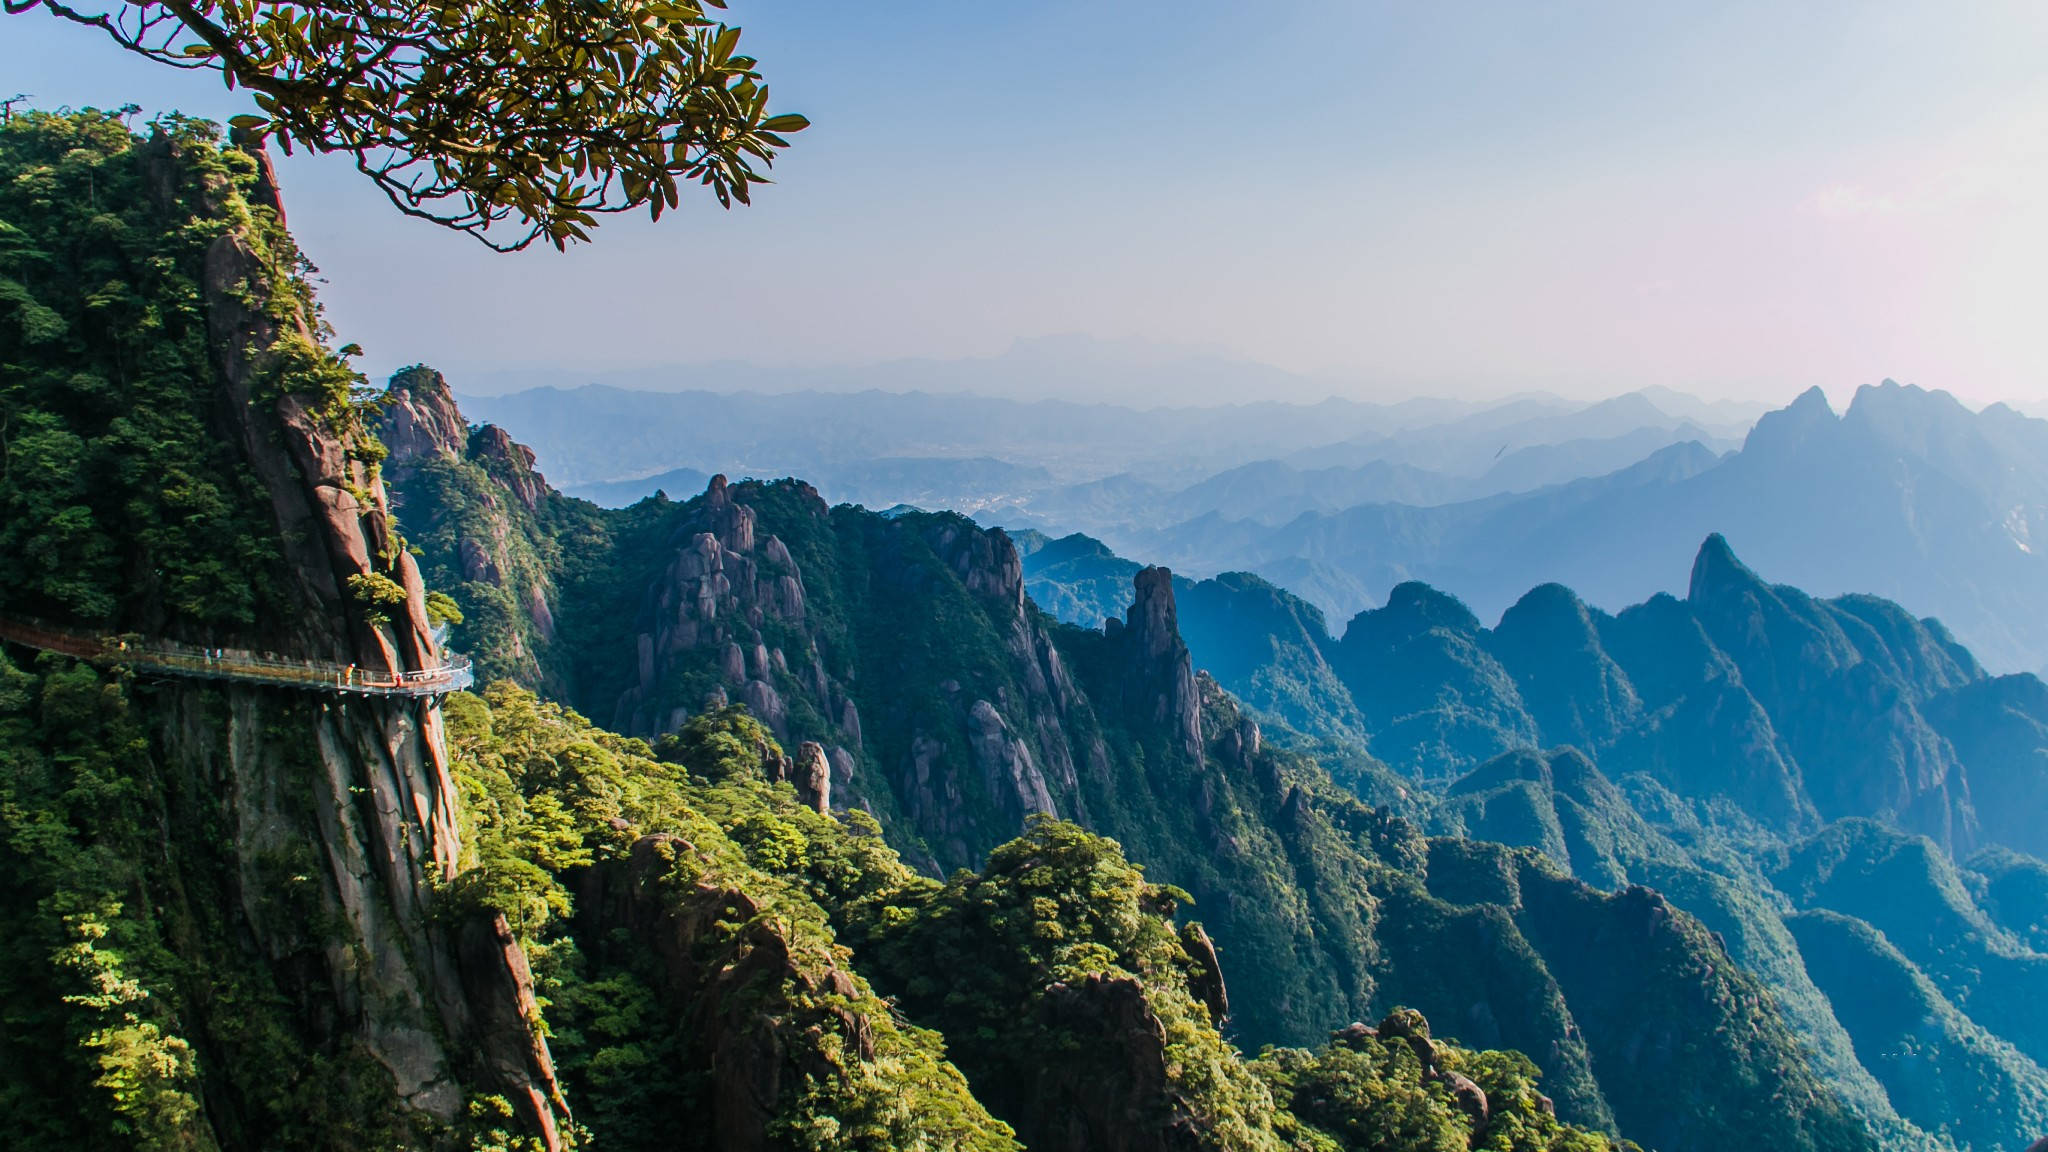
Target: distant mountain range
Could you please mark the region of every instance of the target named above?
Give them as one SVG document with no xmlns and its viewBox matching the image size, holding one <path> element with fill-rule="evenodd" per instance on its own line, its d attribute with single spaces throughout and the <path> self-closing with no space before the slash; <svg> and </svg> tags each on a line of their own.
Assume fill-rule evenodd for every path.
<svg viewBox="0 0 2048 1152">
<path fill-rule="evenodd" d="M 1755 765 L 1713 756 L 1672 785 L 1603 744 L 1537 752 L 1556 732 L 1654 727 L 1676 697 L 1711 701 L 1720 663 L 1643 659 L 1619 637 L 1608 659 L 1631 679 L 1599 722 L 1573 646 L 1552 644 L 1548 611 L 1490 636 L 1450 597 L 1411 585 L 1338 643 L 1313 607 L 1254 575 L 1190 582 L 1119 558 L 1094 541 L 982 529 L 957 514 L 829 506 L 805 483 L 712 480 L 703 494 L 607 511 L 551 491 L 498 428 L 467 429 L 436 378 L 422 370 L 394 382 L 387 411 L 388 475 L 424 570 L 461 605 L 455 640 L 477 652 L 483 674 L 523 680 L 660 747 L 707 709 L 738 699 L 799 757 L 818 806 L 863 811 L 905 856 L 942 875 L 1000 844 L 1030 812 L 1058 812 L 1115 838 L 1152 879 L 1192 894 L 1227 985 L 1231 1028 L 1246 1046 L 1320 1039 L 1393 1003 L 1418 1007 L 1447 1035 L 1530 1053 L 1556 1116 L 1673 1152 L 1727 1148 L 2015 1152 L 2048 1122 L 2033 1019 L 2022 1006 L 2000 1017 L 2040 958 L 2010 950 L 2032 907 L 2033 860 L 2015 854 L 1967 871 L 1885 821 L 1832 850 L 1830 760 L 1817 757 L 1787 815 L 1770 807 L 1771 790 L 1739 786 Z M 986 1002 L 987 966 L 917 955 L 900 1003 L 918 1021 Z M 1933 628 L 1869 611 L 1917 662 L 1914 684 L 1969 691 L 1983 676 Z M 1919 852 L 1926 883 L 1901 890 L 1900 917 L 1946 908 L 1958 920 L 1902 941 L 1858 877 Z M 1910 983 L 1920 999 L 1834 1011 L 1818 984 L 1870 971 Z M 970 1068 L 1029 1041 L 1033 1032 L 1011 1023 L 947 1033 Z M 1835 654 L 1790 627 L 1785 674 L 1833 686 Z M 1881 931 L 1893 950 L 1818 973 L 1802 957 L 1809 911 L 1815 949 L 1868 947 Z M 2024 734 L 1992 725 L 1969 765 L 2025 765 Z M 1118 1049 L 1090 1043 L 1061 1050 L 1089 1078 L 1121 1076 Z M 1843 757 L 1882 752 L 1892 730 L 1844 725 Z M 1056 622 L 1034 600 L 1074 617 L 1087 605 L 1125 605 L 1093 629 Z M 1721 723 L 1711 707 L 1660 745 L 1677 751 Z M 1899 1036 L 1927 1036 L 1920 1064 L 1885 1063 Z M 1749 587 L 1731 556 L 1702 586 Z M 1024 1124 L 1047 1113 L 1027 1098 L 994 1097 Z M 1945 812 L 1952 789 L 1907 790 Z M 1048 569 L 1066 572 L 1068 600 L 1055 600 Z M 1984 899 L 1950 891 L 1963 881 L 1987 887 Z M 1786 766 L 1809 749 L 1786 736 Z"/>
<path fill-rule="evenodd" d="M 534 444 L 542 467 L 571 493 L 614 508 L 655 493 L 699 490 L 709 474 L 810 476 L 828 499 L 882 508 L 902 503 L 967 512 L 992 522 L 1098 534 L 1160 529 L 1209 514 L 1277 526 L 1305 511 L 1333 512 L 1372 502 L 1432 505 L 1530 489 L 1614 470 L 1673 443 L 1695 442 L 1731 449 L 1750 424 L 1748 411 L 1653 389 L 1588 406 L 1552 396 L 1527 396 L 1488 405 L 1422 400 L 1383 405 L 1334 400 L 1309 406 L 1272 403 L 1169 409 L 879 392 L 774 394 L 648 393 L 593 386 L 566 391 L 549 388 L 464 402 Z"/>
<path fill-rule="evenodd" d="M 1560 582 L 1607 609 L 1671 590 L 1700 539 L 1718 531 L 1755 562 L 1819 594 L 1872 593 L 1941 619 L 1992 669 L 2048 669 L 2048 424 L 1998 404 L 1973 413 L 1950 395 L 1888 382 L 1862 389 L 1839 416 L 1817 388 L 1748 426 L 1741 409 L 1653 389 L 1588 405 L 1535 395 L 1484 406 L 1415 401 L 1385 406 L 1346 402 L 1165 409 L 874 392 L 763 395 L 544 389 L 474 401 L 470 406 L 536 446 L 541 465 L 570 493 L 619 507 L 651 493 L 699 491 L 710 473 L 809 476 L 829 501 L 952 509 L 1016 531 L 1082 532 L 1121 552 L 1193 574 L 1253 571 L 1309 599 L 1336 621 L 1381 602 L 1394 585 L 1416 578 L 1459 595 L 1484 618 L 1496 618 L 1531 584 Z"/>
<path fill-rule="evenodd" d="M 1101 338 L 1078 333 L 1019 338 L 1002 352 L 987 356 L 902 358 L 872 362 L 779 365 L 733 360 L 592 371 L 524 368 L 463 373 L 464 378 L 478 394 L 499 395 L 574 382 L 645 392 L 851 393 L 875 391 L 903 392 L 1152 407 L 1168 396 L 1177 406 L 1230 404 L 1250 395 L 1293 403 L 1311 403 L 1356 387 L 1356 381 L 1293 372 L 1217 348 Z"/>
<path fill-rule="evenodd" d="M 983 456 L 1048 469 L 1063 483 L 1078 483 L 1133 471 L 1153 481 L 1187 483 L 1248 461 L 1279 457 L 1336 440 L 1455 420 L 1482 406 L 1438 399 L 1385 405 L 1332 400 L 1310 406 L 1267 402 L 1212 407 L 1143 409 L 1095 402 L 1017 400 L 915 391 L 649 392 L 591 385 L 569 389 L 545 387 L 508 395 L 460 398 L 463 403 L 532 445 L 544 470 L 569 485 L 642 478 L 681 466 L 745 474 L 777 474 L 799 464 L 830 470 L 882 458 L 970 459 Z M 1575 405 L 1550 397 L 1545 406 L 1566 411 Z"/>
<path fill-rule="evenodd" d="M 556 491 L 504 427 L 469 424 L 436 371 L 409 367 L 372 403 L 330 352 L 263 167 L 204 123 L 161 121 L 146 141 L 95 112 L 17 115 L 0 134 L 0 201 L 16 324 L 0 324 L 9 461 L 0 470 L 0 876 L 0 1116 L 24 1146 L 75 1148 L 817 1148 L 946 1152 L 1630 1152 L 2021 1152 L 2048 1130 L 2048 687 L 2029 673 L 1995 677 L 1938 622 L 1869 594 L 1821 598 L 1763 579 L 1717 534 L 1696 548 L 1684 592 L 1607 613 L 1557 583 L 1522 593 L 1491 628 L 1452 593 L 1407 580 L 1335 635 L 1315 605 L 1250 572 L 1180 580 L 1089 537 L 987 528 L 956 512 L 831 504 L 801 479 L 743 480 L 607 508 Z M 1005 458 L 961 414 L 1014 417 L 1040 451 L 1062 447 L 1048 408 L 937 408 L 875 397 L 791 409 L 787 432 L 652 409 L 612 434 L 825 454 L 846 482 L 915 495 L 984 482 L 1012 507 L 1082 482 L 1102 509 L 1275 459 L 1190 501 L 1236 547 L 1351 511 L 1258 519 L 1215 507 L 1322 468 L 1483 480 L 1518 450 L 1626 438 L 1639 400 L 1555 412 L 1546 401 L 1411 418 L 1407 437 L 1344 426 L 1358 409 L 1257 406 L 1065 433 L 1074 454 L 1127 462 L 1084 479 L 1047 460 Z M 1858 557 L 1983 578 L 1994 608 L 2025 589 L 1972 551 L 2001 539 L 2032 556 L 2040 460 L 2034 424 L 1890 389 L 1839 418 L 1812 403 L 1764 421 L 1737 457 L 1679 442 L 1604 478 L 1480 500 L 1505 545 L 1527 549 L 1591 507 L 1653 537 L 1676 497 L 1764 505 L 1828 548 L 1853 531 L 1896 533 Z M 438 684 L 458 666 L 480 687 L 421 700 L 354 695 L 321 675 L 250 674 L 249 655 Z M 1330 596 L 1366 595 L 1342 552 L 1276 551 L 1263 570 Z M 230 654 L 165 676 L 121 654 L 162 639 Z M 1433 548 L 1456 538 L 1456 505 L 1376 514 Z M 106 324 L 111 275 L 129 303 L 162 323 Z M 1707 418 L 1645 398 L 1677 435 Z M 1317 443 L 1361 456 L 1289 463 Z"/>
<path fill-rule="evenodd" d="M 1568 584 L 1594 604 L 1614 608 L 1674 589 L 1700 539 L 1719 532 L 1747 557 L 1815 594 L 1870 593 L 1940 619 L 1990 667 L 2003 670 L 2048 668 L 2048 426 L 1999 404 L 1974 414 L 1949 395 L 1888 382 L 1859 390 L 1845 414 L 1837 415 L 1817 388 L 1759 421 L 1739 451 L 1721 457 L 1699 444 L 1673 444 L 1620 471 L 1524 493 L 1433 505 L 1388 501 L 1332 511 L 1310 510 L 1283 523 L 1211 512 L 1165 529 L 1110 531 L 1101 536 L 1118 551 L 1193 572 L 1266 571 L 1283 562 L 1306 560 L 1349 574 L 1376 592 L 1415 578 L 1455 593 L 1485 618 L 1495 618 L 1533 584 Z M 1360 605 L 1324 600 L 1323 606 L 1341 619 Z"/>
</svg>

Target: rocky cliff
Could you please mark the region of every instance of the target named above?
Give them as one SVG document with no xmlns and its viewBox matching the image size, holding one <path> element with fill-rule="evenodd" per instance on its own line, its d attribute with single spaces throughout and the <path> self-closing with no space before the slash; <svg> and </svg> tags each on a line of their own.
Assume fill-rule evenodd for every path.
<svg viewBox="0 0 2048 1152">
<path fill-rule="evenodd" d="M 458 411 L 444 379 L 433 370 L 418 366 L 395 375 L 386 391 L 375 432 L 389 451 L 382 470 L 397 493 L 409 540 L 435 574 L 437 586 L 458 594 L 466 612 L 464 639 L 484 678 L 513 677 L 566 693 L 572 673 L 554 645 L 557 613 L 564 607 L 554 573 L 584 550 L 605 548 L 600 529 L 573 503 L 556 498 L 534 466 L 533 454 L 492 426 L 471 428 Z"/>
<path fill-rule="evenodd" d="M 123 1131 L 195 1147 L 252 1148 L 305 1141 L 307 1121 L 324 1114 L 333 1130 L 313 1142 L 346 1148 L 368 1139 L 444 1140 L 469 1123 L 471 1099 L 498 1097 L 543 1147 L 559 1148 L 567 1116 L 539 1030 L 525 958 L 489 917 L 436 917 L 434 895 L 462 866 L 457 799 L 435 709 L 421 704 L 189 681 L 146 682 L 12 650 L 0 656 L 9 685 L 9 924 L 17 944 L 2 1048 L 51 1056 L 28 1075 L 59 1113 L 27 1124 L 82 1147 Z M 68 585 L 15 578 L 0 593 L 0 610 L 72 624 L 397 672 L 439 665 L 419 572 L 391 517 L 349 368 L 324 347 L 297 258 L 250 155 L 217 146 L 199 126 L 177 122 L 138 142 L 110 119 L 37 117 L 0 135 L 0 164 L 60 163 L 39 207 L 7 193 L 13 303 L 49 314 L 43 335 L 9 329 L 0 356 L 16 366 L 5 421 L 91 458 L 25 458 L 4 483 L 12 543 L 93 529 L 111 564 L 73 569 Z M 76 287 L 80 269 L 113 278 L 154 321 L 122 340 L 100 341 L 101 320 Z M 51 484 L 92 482 L 96 473 L 155 488 L 169 515 L 113 491 L 80 491 L 68 510 L 46 499 Z M 89 236 L 68 232 L 58 207 L 92 183 L 110 212 Z M 101 765 L 106 798 L 95 807 L 66 778 L 80 762 Z M 147 1089 L 134 1089 L 108 1064 L 127 1043 Z M 65 995 L 82 978 L 101 992 Z"/>
</svg>

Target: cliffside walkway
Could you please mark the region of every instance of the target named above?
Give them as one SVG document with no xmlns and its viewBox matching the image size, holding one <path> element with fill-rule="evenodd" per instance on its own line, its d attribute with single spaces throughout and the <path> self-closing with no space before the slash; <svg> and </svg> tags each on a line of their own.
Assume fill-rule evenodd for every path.
<svg viewBox="0 0 2048 1152">
<path fill-rule="evenodd" d="M 209 649 L 175 642 L 79 632 L 42 623 L 0 617 L 0 640 L 67 655 L 95 664 L 127 666 L 143 672 L 183 678 L 232 681 L 347 695 L 414 697 L 436 697 L 472 686 L 474 678 L 468 658 L 452 655 L 442 667 L 394 673 L 312 660 L 303 660 L 231 649 Z"/>
</svg>

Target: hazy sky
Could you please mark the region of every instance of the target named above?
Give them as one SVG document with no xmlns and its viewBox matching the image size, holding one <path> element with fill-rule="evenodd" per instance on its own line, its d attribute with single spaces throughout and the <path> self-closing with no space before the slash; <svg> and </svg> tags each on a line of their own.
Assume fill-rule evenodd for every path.
<svg viewBox="0 0 2048 1152">
<path fill-rule="evenodd" d="M 753 209 L 607 222 L 589 247 L 505 256 L 399 216 L 342 161 L 300 158 L 284 166 L 293 229 L 326 276 L 330 318 L 377 370 L 422 360 L 453 370 L 558 366 L 580 371 L 729 359 L 802 364 L 996 355 L 1016 339 L 1067 333 L 1208 348 L 1310 374 L 1360 396 L 1547 388 L 1592 395 L 1656 383 L 1707 394 L 1778 399 L 1815 382 L 1838 395 L 1887 375 L 1979 400 L 2048 397 L 2048 5 L 2029 3 L 1364 3 L 1357 0 L 932 2 L 731 1 L 782 108 L 814 119 Z M 0 86 L 50 105 L 139 103 L 223 116 L 242 108 L 216 81 L 128 59 L 90 33 L 35 13 L 0 17 Z"/>
</svg>

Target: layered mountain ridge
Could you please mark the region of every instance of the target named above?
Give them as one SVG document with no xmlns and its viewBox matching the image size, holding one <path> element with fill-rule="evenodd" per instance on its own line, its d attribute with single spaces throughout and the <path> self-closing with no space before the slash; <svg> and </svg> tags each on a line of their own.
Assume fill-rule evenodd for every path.
<svg viewBox="0 0 2048 1152">
<path fill-rule="evenodd" d="M 2007 672 L 2048 666 L 2048 622 L 2033 593 L 2048 580 L 2048 556 L 2034 538 L 2048 509 L 2048 423 L 1996 404 L 1974 414 L 1949 394 L 1887 381 L 1862 388 L 1839 416 L 1817 387 L 1759 420 L 1738 451 L 1719 457 L 1696 444 L 1667 447 L 1619 470 L 1518 494 L 1433 505 L 1385 499 L 1333 511 L 1281 504 L 1257 521 L 1213 514 L 1168 528 L 1108 534 L 1118 550 L 1197 571 L 1265 571 L 1282 561 L 1306 559 L 1353 574 L 1377 597 L 1405 581 L 1421 580 L 1453 592 L 1491 618 L 1537 583 L 1556 582 L 1611 610 L 1678 588 L 1673 581 L 1706 535 L 1723 534 L 1751 561 L 1798 587 L 1826 595 L 1878 595 L 1943 619 L 1988 666 Z"/>
<path fill-rule="evenodd" d="M 2041 681 L 2028 674 L 1992 677 L 1938 620 L 1915 619 L 1891 602 L 1860 595 L 1824 600 L 1759 578 L 1717 533 L 1695 555 L 1685 599 L 1662 595 L 1610 616 L 1561 585 L 1540 585 L 1516 601 L 1489 630 L 1462 601 L 1417 582 L 1398 585 L 1384 607 L 1363 612 L 1333 639 L 1315 609 L 1256 577 L 1237 574 L 1182 585 L 1187 630 L 1197 661 L 1256 709 L 1311 734 L 1364 747 L 1391 766 L 1429 779 L 1454 776 L 1515 747 L 1578 746 L 1617 776 L 1642 772 L 1695 804 L 1724 804 L 1778 832 L 1797 832 L 1846 816 L 1884 817 L 1964 855 L 1994 843 L 2037 854 L 2047 848 L 2028 814 L 2044 786 L 2034 761 L 2044 723 Z M 1129 563 L 1069 541 L 1063 552 L 1087 559 L 1042 565 L 1027 553 L 1032 593 L 1083 618 L 1104 608 L 1104 577 Z"/>
<path fill-rule="evenodd" d="M 1942 626 L 1868 595 L 1822 600 L 1760 578 L 1716 535 L 1694 556 L 1685 599 L 1665 595 L 1609 616 L 1558 584 L 1531 589 L 1489 629 L 1458 598 L 1408 582 L 1332 640 L 1314 609 L 1259 578 L 1237 573 L 1181 587 L 1182 621 L 1196 660 L 1253 709 L 1338 746 L 1364 747 L 1403 775 L 1442 782 L 1427 821 L 1435 831 L 1529 847 L 1599 888 L 1649 884 L 1720 932 L 1734 958 L 1761 978 L 1845 1093 L 1967 1147 L 2022 1147 L 2042 1103 L 2042 1028 L 2022 1005 L 2041 974 L 2032 890 L 2048 744 L 2040 680 L 2027 674 L 1991 677 Z M 1086 540 L 1066 539 L 1027 553 L 1027 587 L 1051 604 L 1096 606 L 1105 575 L 1128 563 Z M 1823 861 L 1836 886 L 1797 880 L 1804 867 L 1757 863 Z M 1908 1036 L 1943 1037 L 1921 1060 L 1901 1056 L 1924 1043 Z M 1924 988 L 1905 999 L 1872 993 L 1876 987 Z M 1902 1146 L 1919 1137 L 1895 1130 L 1885 1139 Z M 1998 877 L 2016 897 L 2000 905 Z"/>
<path fill-rule="evenodd" d="M 891 841 L 938 872 L 970 862 L 1035 814 L 1068 817 L 1115 838 L 1151 878 L 1189 891 L 1229 978 L 1233 1032 L 1244 1042 L 1304 1043 L 1396 1004 L 1417 1006 L 1450 1035 L 1532 1053 L 1561 1117 L 1687 1147 L 1735 1136 L 1710 1100 L 1733 1097 L 1786 1147 L 1856 1146 L 1863 1126 L 1810 1077 L 1809 1062 L 1762 992 L 1731 965 L 1706 958 L 1716 947 L 1706 930 L 1643 893 L 1602 896 L 1533 857 L 1504 857 L 1514 883 L 1497 904 L 1464 896 L 1457 853 L 1439 855 L 1418 825 L 1355 800 L 1312 760 L 1277 748 L 1190 659 L 1177 583 L 1163 568 L 1132 571 L 1132 603 L 1099 631 L 1059 625 L 1024 595 L 1024 559 L 1008 536 L 948 514 L 827 507 L 806 484 L 713 479 L 704 494 L 681 503 L 656 499 L 598 517 L 607 559 L 556 568 L 553 650 L 571 672 L 566 696 L 584 710 L 654 739 L 730 702 L 743 702 L 785 745 L 809 743 L 831 768 L 828 807 L 873 813 Z M 470 447 L 487 439 L 475 432 L 437 445 L 430 460 L 394 455 L 403 513 L 425 541 L 498 534 L 454 527 L 450 509 L 514 506 L 473 497 L 450 505 L 439 493 L 489 481 Z M 1641 1022 L 1595 992 L 1636 969 L 1673 984 L 1663 1040 L 1630 1037 Z M 550 494 L 534 523 L 578 523 L 590 506 Z M 1691 1030 L 1753 1038 L 1742 1046 L 1677 1047 L 1669 1038 Z M 1596 959 L 1577 955 L 1583 930 L 1631 942 Z M 460 575 L 460 548 L 427 546 L 426 570 Z M 481 649 L 498 643 L 466 624 L 456 639 Z M 437 381 L 410 374 L 393 388 L 434 392 Z M 530 588 L 510 587 L 509 602 L 527 601 Z"/>
</svg>

